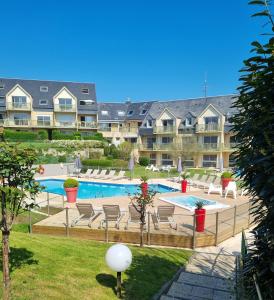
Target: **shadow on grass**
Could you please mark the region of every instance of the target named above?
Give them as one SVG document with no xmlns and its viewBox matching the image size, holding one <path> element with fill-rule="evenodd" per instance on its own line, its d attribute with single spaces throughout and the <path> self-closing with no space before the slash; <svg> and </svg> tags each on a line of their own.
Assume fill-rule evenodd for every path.
<svg viewBox="0 0 274 300">
<path fill-rule="evenodd" d="M 109 288 L 112 288 L 113 291 L 116 295 L 116 279 L 113 275 L 102 273 L 96 275 L 96 279 L 99 284 Z"/>
<path fill-rule="evenodd" d="M 38 264 L 38 260 L 33 259 L 33 252 L 30 251 L 25 248 L 15 248 L 11 247 L 10 250 L 9 262 L 10 264 L 10 272 L 12 272 L 17 269 L 25 265 L 27 265 Z M 2 256 L 0 260 L 0 266 L 2 270 Z"/>
</svg>

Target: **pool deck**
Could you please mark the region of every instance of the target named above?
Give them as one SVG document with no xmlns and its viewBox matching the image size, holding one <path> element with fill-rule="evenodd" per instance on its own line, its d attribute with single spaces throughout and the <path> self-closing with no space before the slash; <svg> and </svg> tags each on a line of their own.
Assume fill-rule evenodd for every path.
<svg viewBox="0 0 274 300">
<path fill-rule="evenodd" d="M 232 235 L 232 229 L 235 234 L 248 226 L 248 196 L 238 196 L 236 200 L 229 196 L 226 199 L 217 194 L 212 194 L 208 195 L 206 190 L 190 187 L 185 195 L 192 195 L 197 197 L 215 201 L 229 206 L 229 208 L 207 210 L 205 229 L 203 233 L 194 232 L 193 227 L 194 220 L 192 211 L 183 208 L 179 206 L 175 205 L 174 219 L 177 225 L 177 229 L 172 228 L 167 224 L 161 224 L 159 230 L 156 225 L 156 220 L 153 214 L 159 205 L 170 205 L 169 203 L 158 198 L 173 196 L 182 196 L 182 192 L 172 192 L 156 194 L 153 207 L 149 207 L 148 211 L 151 213 L 149 231 L 145 236 L 146 242 L 156 245 L 183 247 L 193 247 L 193 236 L 195 235 L 197 246 L 211 246 L 216 243 L 216 233 L 218 232 L 218 241 L 223 241 Z M 139 241 L 139 224 L 131 224 L 127 230 L 126 227 L 128 216 L 128 207 L 130 200 L 128 196 L 118 196 L 106 198 L 78 199 L 77 202 L 92 203 L 94 208 L 101 212 L 103 204 L 119 204 L 123 217 L 117 230 L 111 221 L 108 226 L 108 238 L 110 241 L 135 243 Z M 91 239 L 102 240 L 106 240 L 106 230 L 99 225 L 105 214 L 101 213 L 97 217 L 93 222 L 91 228 L 88 227 L 86 221 L 80 222 L 74 227 L 69 229 L 69 236 Z M 62 211 L 43 220 L 33 226 L 33 232 L 60 235 L 66 235 L 66 210 Z M 113 181 L 109 180 L 91 179 L 79 178 L 80 181 L 109 183 L 114 184 L 140 184 L 140 180 L 136 179 L 130 180 L 126 179 Z M 150 179 L 149 184 L 162 184 L 180 190 L 180 184 L 164 179 Z M 75 204 L 70 204 L 65 202 L 65 207 L 68 207 L 69 224 L 71 224 L 72 220 L 79 216 Z M 50 194 L 50 206 L 57 206 L 62 207 L 63 203 L 63 197 L 58 195 Z M 41 193 L 36 200 L 38 203 L 46 200 L 46 193 Z M 219 221 L 220 225 L 216 230 L 216 220 L 217 216 L 216 212 L 219 212 Z M 50 179 L 66 179 L 66 176 L 51 176 Z M 237 206 L 237 220 L 235 217 L 235 206 Z M 45 205 L 44 201 L 41 206 Z"/>
</svg>

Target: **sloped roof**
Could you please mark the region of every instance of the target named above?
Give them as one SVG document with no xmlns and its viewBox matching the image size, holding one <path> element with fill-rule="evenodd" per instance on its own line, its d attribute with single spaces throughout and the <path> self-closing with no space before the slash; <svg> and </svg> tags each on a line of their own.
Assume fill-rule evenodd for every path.
<svg viewBox="0 0 274 300">
<path fill-rule="evenodd" d="M 151 102 L 140 102 L 130 103 L 128 104 L 126 120 L 135 120 L 142 121 L 145 117 L 153 104 L 152 100 Z M 131 110 L 133 114 L 129 115 L 129 113 Z M 142 112 L 144 110 L 146 111 L 143 115 Z"/>
<path fill-rule="evenodd" d="M 117 103 L 109 102 L 105 102 L 103 103 L 99 103 L 97 104 L 98 110 L 98 120 L 101 121 L 124 121 L 126 118 L 127 109 L 128 105 L 124 103 Z M 118 111 L 122 111 L 124 112 L 124 116 L 119 115 L 118 112 Z M 103 115 L 102 112 L 103 111 L 107 111 L 108 113 L 107 115 Z"/>
</svg>

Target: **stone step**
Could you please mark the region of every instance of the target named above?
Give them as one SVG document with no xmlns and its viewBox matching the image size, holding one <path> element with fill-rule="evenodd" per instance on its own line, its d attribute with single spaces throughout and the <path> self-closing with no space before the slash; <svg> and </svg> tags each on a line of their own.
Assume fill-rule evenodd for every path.
<svg viewBox="0 0 274 300">
<path fill-rule="evenodd" d="M 167 296 L 172 297 L 170 298 L 174 297 L 174 299 L 181 299 L 202 300 L 235 300 L 236 298 L 233 292 L 231 292 L 220 290 L 216 290 L 216 289 L 193 285 L 185 283 L 177 282 L 173 282 L 167 294 Z"/>
<path fill-rule="evenodd" d="M 188 272 L 182 272 L 177 280 L 178 283 L 184 283 L 202 287 L 212 288 L 213 289 L 225 291 L 229 291 L 229 292 L 234 290 L 234 283 L 232 280 L 228 280 L 223 278 L 216 277 L 208 275 L 200 274 L 196 274 Z"/>
</svg>

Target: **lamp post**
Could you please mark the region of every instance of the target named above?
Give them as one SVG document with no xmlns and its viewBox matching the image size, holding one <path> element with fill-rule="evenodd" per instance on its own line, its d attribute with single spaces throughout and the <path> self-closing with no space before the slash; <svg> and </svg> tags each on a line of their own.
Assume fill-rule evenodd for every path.
<svg viewBox="0 0 274 300">
<path fill-rule="evenodd" d="M 131 264 L 132 260 L 132 254 L 129 248 L 126 246 L 122 244 L 115 244 L 108 249 L 105 258 L 106 264 L 107 264 L 109 268 L 116 272 L 117 272 L 117 295 L 120 299 L 121 297 L 121 272 L 125 271 Z"/>
</svg>

